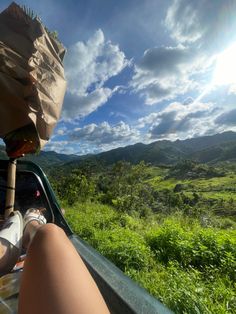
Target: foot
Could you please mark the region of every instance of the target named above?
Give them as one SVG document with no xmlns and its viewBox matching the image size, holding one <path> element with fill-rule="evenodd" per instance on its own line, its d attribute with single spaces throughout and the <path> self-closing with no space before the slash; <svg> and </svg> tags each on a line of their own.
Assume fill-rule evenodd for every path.
<svg viewBox="0 0 236 314">
<path fill-rule="evenodd" d="M 42 213 L 45 209 L 44 208 L 40 209 L 34 208 L 28 209 L 24 217 L 24 223 L 23 242 L 23 246 L 26 250 L 28 248 L 38 229 L 39 228 L 43 225 L 46 224 L 46 219 L 43 215 Z"/>
</svg>

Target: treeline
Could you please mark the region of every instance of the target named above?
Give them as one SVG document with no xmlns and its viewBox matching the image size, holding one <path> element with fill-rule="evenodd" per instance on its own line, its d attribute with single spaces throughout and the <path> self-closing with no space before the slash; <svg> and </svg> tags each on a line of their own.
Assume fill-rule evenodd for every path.
<svg viewBox="0 0 236 314">
<path fill-rule="evenodd" d="M 68 174 L 62 172 L 52 176 L 50 180 L 59 198 L 67 201 L 70 206 L 77 202 L 94 201 L 104 204 L 111 205 L 120 211 L 130 213 L 136 211 L 142 216 L 147 215 L 150 210 L 155 211 L 156 207 L 155 200 L 157 196 L 155 191 L 148 182 L 144 181 L 150 177 L 150 169 L 143 161 L 137 165 L 131 165 L 130 163 L 121 161 L 110 167 L 101 170 L 96 173 L 88 167 L 83 167 L 74 169 Z"/>
<path fill-rule="evenodd" d="M 77 202 L 85 202 L 89 201 L 103 204 L 110 205 L 119 211 L 137 215 L 140 217 L 146 217 L 152 213 L 162 213 L 169 214 L 180 211 L 187 215 L 198 217 L 210 211 L 218 213 L 222 212 L 226 213 L 231 211 L 232 207 L 236 208 L 234 199 L 224 200 L 219 198 L 215 200 L 203 198 L 197 189 L 193 189 L 190 184 L 177 183 L 174 187 L 169 188 L 167 184 L 166 188 L 159 189 L 158 185 L 153 185 L 151 179 L 155 177 L 158 168 L 148 165 L 143 162 L 135 165 L 122 161 L 120 161 L 113 165 L 108 167 L 97 167 L 93 164 L 84 165 L 78 168 L 67 170 L 59 169 L 49 178 L 59 198 L 66 201 L 70 206 Z M 198 178 L 203 178 L 208 179 L 214 177 L 221 177 L 225 174 L 224 169 L 195 163 L 187 160 L 183 161 L 172 167 L 164 169 L 161 173 L 162 179 L 164 181 L 170 178 Z"/>
</svg>

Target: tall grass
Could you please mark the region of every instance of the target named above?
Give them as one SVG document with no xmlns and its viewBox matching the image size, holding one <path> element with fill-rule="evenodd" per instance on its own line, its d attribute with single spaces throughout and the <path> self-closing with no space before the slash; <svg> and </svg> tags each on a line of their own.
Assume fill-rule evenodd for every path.
<svg viewBox="0 0 236 314">
<path fill-rule="evenodd" d="M 77 204 L 66 210 L 66 217 L 73 230 L 119 267 L 127 274 L 170 308 L 176 313 L 236 313 L 235 283 L 236 257 L 236 229 L 222 229 L 215 227 L 205 227 L 196 219 L 186 217 L 179 213 L 174 214 L 170 217 L 154 214 L 145 218 L 127 215 L 126 213 L 119 213 L 111 207 L 95 203 Z"/>
</svg>

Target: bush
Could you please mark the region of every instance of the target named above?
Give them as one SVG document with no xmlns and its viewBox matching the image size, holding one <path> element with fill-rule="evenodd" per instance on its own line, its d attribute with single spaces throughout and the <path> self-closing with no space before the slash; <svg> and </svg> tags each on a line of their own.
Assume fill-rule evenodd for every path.
<svg viewBox="0 0 236 314">
<path fill-rule="evenodd" d="M 72 205 L 79 201 L 83 202 L 91 200 L 94 196 L 95 190 L 95 186 L 93 180 L 88 180 L 88 178 L 79 170 L 71 170 L 73 171 L 66 176 L 61 177 L 57 183 L 54 179 L 54 183 L 53 185 L 56 190 L 57 193 L 61 199 L 65 199 L 68 203 L 70 205 Z"/>
<path fill-rule="evenodd" d="M 235 280 L 236 258 L 236 231 L 223 232 L 212 228 L 200 228 L 199 226 L 195 226 L 193 230 L 184 230 L 179 224 L 168 221 L 157 229 L 151 230 L 147 235 L 147 242 L 159 261 L 165 264 L 171 261 L 178 262 L 180 266 L 187 268 L 193 267 L 199 270 L 209 272 L 209 270 L 214 269 L 220 270 L 221 272 L 229 275 L 232 280 Z"/>
<path fill-rule="evenodd" d="M 107 257 L 109 259 L 117 266 L 124 271 L 130 268 L 139 270 L 145 268 L 149 268 L 152 262 L 152 253 L 150 249 L 146 244 L 142 236 L 135 232 L 125 228 L 117 227 L 112 230 L 100 230 L 96 232 L 96 245 L 100 253 Z"/>
</svg>

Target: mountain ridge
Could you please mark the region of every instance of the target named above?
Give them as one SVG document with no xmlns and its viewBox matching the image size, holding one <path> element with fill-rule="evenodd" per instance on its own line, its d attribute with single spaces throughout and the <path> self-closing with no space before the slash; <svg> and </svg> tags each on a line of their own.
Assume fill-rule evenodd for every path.
<svg viewBox="0 0 236 314">
<path fill-rule="evenodd" d="M 44 168 L 60 165 L 78 166 L 83 163 L 90 162 L 100 163 L 109 165 L 121 160 L 127 161 L 135 164 L 143 160 L 154 165 L 170 165 L 175 163 L 182 159 L 189 159 L 205 163 L 216 162 L 230 160 L 236 160 L 236 132 L 229 131 L 209 136 L 198 137 L 182 140 L 171 141 L 165 140 L 156 141 L 149 144 L 139 143 L 141 142 L 129 146 L 116 148 L 109 151 L 103 152 L 96 154 L 90 154 L 81 156 L 75 155 L 69 155 L 53 152 L 55 151 L 42 151 L 37 155 L 29 155 L 22 158 L 37 163 Z M 4 147 L 0 145 L 0 158 L 6 159 L 7 158 Z"/>
<path fill-rule="evenodd" d="M 143 160 L 148 163 L 151 163 L 155 165 L 162 164 L 172 165 L 182 159 L 191 159 L 200 162 L 213 162 L 222 161 L 230 159 L 236 159 L 236 133 L 231 131 L 222 133 L 211 136 L 198 137 L 184 140 L 177 140 L 173 142 L 166 140 L 153 142 L 149 144 L 138 143 L 124 147 L 117 148 L 106 152 L 102 152 L 96 155 L 82 156 L 68 163 L 71 164 L 80 164 L 87 161 L 92 161 L 104 163 L 109 165 L 120 160 L 124 160 L 133 163 L 137 163 Z"/>
</svg>

